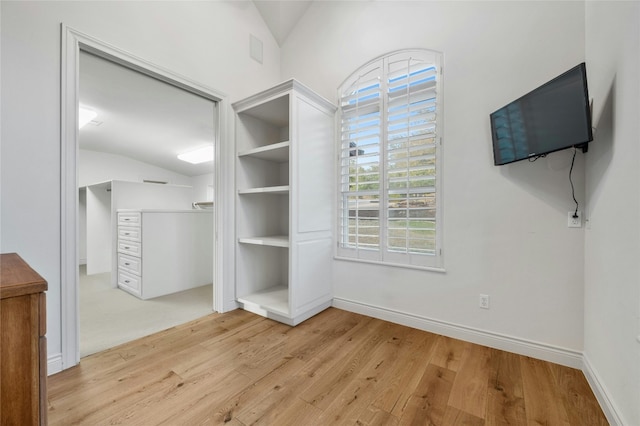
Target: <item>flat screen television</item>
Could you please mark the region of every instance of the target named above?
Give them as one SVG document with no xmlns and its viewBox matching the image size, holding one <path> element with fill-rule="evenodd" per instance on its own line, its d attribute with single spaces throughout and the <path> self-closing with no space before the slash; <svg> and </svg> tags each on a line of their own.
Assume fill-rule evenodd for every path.
<svg viewBox="0 0 640 426">
<path fill-rule="evenodd" d="M 587 143 L 593 139 L 585 63 L 582 63 L 494 112 L 490 116 L 495 165 L 502 165 L 525 159 L 537 158 L 552 152 L 572 147 L 582 148 L 586 152 Z"/>
</svg>

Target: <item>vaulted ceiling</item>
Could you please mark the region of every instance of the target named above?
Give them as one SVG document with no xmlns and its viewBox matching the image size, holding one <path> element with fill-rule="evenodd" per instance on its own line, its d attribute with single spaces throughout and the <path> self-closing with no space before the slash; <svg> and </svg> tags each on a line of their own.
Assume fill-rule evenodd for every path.
<svg viewBox="0 0 640 426">
<path fill-rule="evenodd" d="M 252 0 L 276 40 L 279 46 L 281 46 L 300 19 L 306 12 L 314 0 L 290 0 L 286 1 L 258 0 Z"/>
<path fill-rule="evenodd" d="M 214 172 L 212 163 L 193 165 L 177 159 L 176 155 L 213 142 L 215 131 L 213 127 L 214 104 L 210 101 L 107 60 L 82 52 L 80 63 L 80 105 L 95 110 L 98 114 L 94 121 L 80 129 L 79 148 L 125 156 L 188 176 L 194 176 Z M 299 20 L 307 11 L 313 0 L 289 1 L 252 0 L 279 45 L 283 44 Z"/>
</svg>

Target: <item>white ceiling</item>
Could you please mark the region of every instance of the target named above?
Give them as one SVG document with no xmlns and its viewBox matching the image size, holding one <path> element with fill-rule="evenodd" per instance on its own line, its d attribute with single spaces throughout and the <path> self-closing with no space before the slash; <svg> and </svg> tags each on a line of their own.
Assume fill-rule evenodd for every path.
<svg viewBox="0 0 640 426">
<path fill-rule="evenodd" d="M 279 46 L 281 46 L 297 23 L 307 10 L 314 0 L 252 0 L 276 40 Z"/>
<path fill-rule="evenodd" d="M 213 162 L 195 165 L 176 159 L 178 154 L 207 145 L 212 145 L 214 140 L 215 103 L 211 101 L 150 77 L 82 51 L 80 57 L 80 105 L 94 110 L 99 115 L 79 131 L 79 148 L 125 156 L 188 176 L 195 176 L 213 172 Z"/>
<path fill-rule="evenodd" d="M 93 122 L 82 128 L 79 133 L 79 148 L 124 156 L 188 176 L 195 176 L 213 172 L 212 162 L 194 165 L 176 159 L 176 155 L 214 142 L 214 125 L 215 107 L 213 102 L 168 84 L 88 53 L 80 52 L 80 105 L 96 111 L 98 115 Z M 314 0 L 252 0 L 279 45 L 283 43 Z"/>
</svg>

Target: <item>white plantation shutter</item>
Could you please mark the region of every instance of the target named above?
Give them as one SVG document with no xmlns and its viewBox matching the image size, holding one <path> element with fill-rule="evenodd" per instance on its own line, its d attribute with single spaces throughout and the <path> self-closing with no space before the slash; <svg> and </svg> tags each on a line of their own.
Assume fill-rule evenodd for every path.
<svg viewBox="0 0 640 426">
<path fill-rule="evenodd" d="M 341 114 L 341 152 L 340 177 L 342 198 L 340 214 L 343 246 L 353 249 L 358 253 L 358 257 L 376 260 L 380 246 L 379 223 L 380 219 L 379 212 L 381 181 L 380 171 L 382 140 L 382 97 L 381 79 L 383 70 L 381 64 L 376 64 L 354 79 L 345 90 L 340 102 Z"/>
<path fill-rule="evenodd" d="M 338 256 L 396 264 L 433 267 L 441 267 L 440 161 L 442 93 L 441 53 L 423 50 L 400 51 L 378 59 L 366 65 L 346 80 L 339 90 L 341 126 L 340 139 L 340 206 L 339 219 L 340 237 Z"/>
</svg>

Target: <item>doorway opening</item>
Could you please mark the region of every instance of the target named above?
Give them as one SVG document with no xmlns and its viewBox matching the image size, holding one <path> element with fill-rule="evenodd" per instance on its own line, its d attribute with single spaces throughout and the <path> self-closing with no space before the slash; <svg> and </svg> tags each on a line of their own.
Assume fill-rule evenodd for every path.
<svg viewBox="0 0 640 426">
<path fill-rule="evenodd" d="M 216 102 L 109 60 L 81 50 L 79 57 L 79 98 L 80 124 L 78 146 L 79 290 L 80 358 L 109 348 L 204 316 L 212 312 L 213 292 L 213 225 L 214 183 L 213 157 L 182 160 L 181 155 L 201 148 L 212 154 L 214 146 Z M 121 225 L 119 216 L 131 210 L 140 213 L 140 222 Z M 82 113 L 90 114 L 89 121 L 82 121 Z"/>
<path fill-rule="evenodd" d="M 177 258 L 199 257 L 209 249 L 208 285 L 201 285 L 206 278 L 168 280 L 172 283 L 192 282 L 194 289 L 206 290 L 198 296 L 208 300 L 205 314 L 221 310 L 222 288 L 218 284 L 222 275 L 222 207 L 215 200 L 224 198 L 220 191 L 221 140 L 224 136 L 226 97 L 218 92 L 63 25 L 62 30 L 62 100 L 61 134 L 62 142 L 61 173 L 61 231 L 62 237 L 61 280 L 61 357 L 59 366 L 49 367 L 53 371 L 69 368 L 80 361 L 81 309 L 81 278 L 106 274 L 105 289 L 127 296 L 136 302 L 148 305 L 167 303 L 165 299 L 192 290 L 179 287 L 168 288 L 162 277 L 167 274 L 166 269 L 154 275 L 150 264 L 163 265 L 171 263 L 167 256 Z M 81 105 L 91 108 L 93 100 L 82 91 L 87 87 L 83 74 L 88 59 L 93 62 L 102 61 L 145 80 L 137 85 L 160 84 L 192 101 L 163 102 L 158 97 L 159 90 L 147 88 L 142 90 L 149 108 L 138 106 L 135 115 L 130 112 L 133 91 L 125 84 L 120 92 L 101 83 L 104 98 L 124 98 L 126 104 L 104 107 L 95 102 L 93 112 L 104 111 L 103 117 L 95 116 L 87 131 L 99 135 L 99 128 L 115 127 L 116 122 L 144 121 L 150 117 L 158 119 L 152 130 L 137 130 L 126 126 L 113 136 L 105 137 L 107 144 L 99 138 L 84 137 L 78 126 Z M 158 147 L 165 145 L 158 141 L 168 134 L 181 143 L 190 138 L 178 134 L 179 129 L 195 130 L 205 126 L 206 141 L 189 140 L 190 146 L 206 144 L 213 153 L 213 161 L 192 172 L 186 172 L 178 166 L 170 165 L 169 156 Z M 144 222 L 140 225 L 118 223 L 119 214 L 133 211 Z M 165 239 L 157 239 L 169 235 L 190 235 L 189 241 L 197 240 L 196 247 L 186 247 L 183 238 L 173 245 Z M 180 116 L 206 116 L 209 124 L 178 124 Z M 183 223 L 186 217 L 211 218 L 208 228 Z M 151 260 L 135 255 L 147 236 L 147 249 L 139 253 L 162 252 Z M 144 143 L 135 144 L 131 135 L 147 134 Z M 173 144 L 172 158 L 188 149 Z M 209 105 L 202 113 L 190 108 L 196 104 Z M 199 266 L 182 269 L 190 271 L 208 269 Z M 158 317 L 173 317 L 172 311 L 166 311 Z M 123 263 L 122 259 L 138 261 L 138 265 Z M 96 296 L 97 302 L 106 306 L 104 297 Z M 91 204 L 102 210 L 95 217 Z M 171 226 L 177 227 L 184 232 L 168 232 Z M 137 120 L 123 120 L 124 116 L 137 116 Z M 167 107 L 175 104 L 180 105 L 177 111 Z M 119 233 L 134 230 L 138 235 Z M 99 202 L 90 201 L 97 193 Z M 118 247 L 122 240 L 128 248 Z"/>
</svg>

